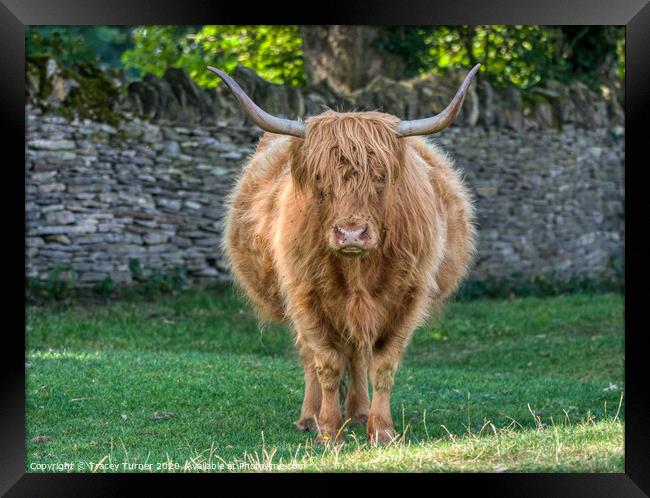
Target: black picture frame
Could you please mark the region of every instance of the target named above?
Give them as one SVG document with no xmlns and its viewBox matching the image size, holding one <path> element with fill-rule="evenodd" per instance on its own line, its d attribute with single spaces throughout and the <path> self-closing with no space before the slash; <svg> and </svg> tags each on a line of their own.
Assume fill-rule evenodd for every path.
<svg viewBox="0 0 650 498">
<path fill-rule="evenodd" d="M 417 478 L 433 493 L 441 493 L 440 483 L 452 485 L 455 493 L 462 494 L 466 487 L 477 486 L 481 495 L 541 497 L 617 497 L 650 496 L 650 393 L 642 317 L 644 297 L 641 293 L 644 275 L 640 273 L 641 207 L 643 183 L 638 177 L 647 167 L 647 133 L 642 123 L 643 116 L 650 116 L 650 6 L 647 0 L 509 0 L 496 3 L 483 0 L 430 1 L 425 0 L 375 1 L 355 4 L 338 0 L 300 7 L 271 2 L 254 6 L 250 3 L 210 3 L 200 0 L 128 0 L 3 0 L 0 4 L 0 93 L 3 129 L 4 194 L 2 198 L 5 234 L 5 282 L 4 346 L 0 412 L 0 492 L 9 496 L 108 496 L 127 494 L 137 480 L 147 479 L 147 485 L 163 484 L 170 491 L 170 479 L 164 476 L 124 475 L 39 474 L 25 473 L 25 391 L 24 294 L 10 287 L 10 282 L 24 283 L 25 226 L 23 166 L 25 162 L 25 44 L 24 29 L 26 25 L 74 25 L 201 24 L 473 24 L 626 25 L 625 137 L 626 171 L 625 179 L 626 243 L 626 270 L 625 365 L 625 474 L 496 474 L 354 475 L 367 484 Z M 317 491 L 340 492 L 342 475 L 274 475 L 200 475 L 201 479 L 231 479 L 246 483 L 252 480 L 282 479 L 291 482 L 306 478 L 324 480 L 323 485 L 309 488 Z M 178 477 L 175 482 L 185 486 L 187 480 Z"/>
</svg>

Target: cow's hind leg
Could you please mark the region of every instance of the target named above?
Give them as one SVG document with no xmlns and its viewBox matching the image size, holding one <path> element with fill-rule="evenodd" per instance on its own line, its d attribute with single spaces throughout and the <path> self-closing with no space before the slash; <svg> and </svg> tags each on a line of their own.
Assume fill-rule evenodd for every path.
<svg viewBox="0 0 650 498">
<path fill-rule="evenodd" d="M 345 418 L 352 424 L 366 426 L 370 407 L 370 402 L 368 392 L 368 360 L 367 356 L 361 352 L 352 352 L 349 358 L 349 384 L 345 404 Z"/>
<path fill-rule="evenodd" d="M 300 418 L 293 423 L 300 431 L 316 431 L 318 427 L 318 422 L 317 418 L 320 410 L 322 397 L 320 385 L 316 371 L 313 352 L 307 347 L 303 345 L 300 348 L 300 357 L 304 367 L 305 389 Z"/>
</svg>

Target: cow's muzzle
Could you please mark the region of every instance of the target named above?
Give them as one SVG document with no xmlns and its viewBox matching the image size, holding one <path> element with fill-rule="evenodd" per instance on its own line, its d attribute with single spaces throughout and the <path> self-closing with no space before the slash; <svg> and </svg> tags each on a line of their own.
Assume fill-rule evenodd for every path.
<svg viewBox="0 0 650 498">
<path fill-rule="evenodd" d="M 376 245 L 376 239 L 370 225 L 366 223 L 358 224 L 344 223 L 346 224 L 336 224 L 333 226 L 332 239 L 334 249 L 341 254 L 349 256 L 359 255 L 366 251 L 373 249 Z"/>
</svg>

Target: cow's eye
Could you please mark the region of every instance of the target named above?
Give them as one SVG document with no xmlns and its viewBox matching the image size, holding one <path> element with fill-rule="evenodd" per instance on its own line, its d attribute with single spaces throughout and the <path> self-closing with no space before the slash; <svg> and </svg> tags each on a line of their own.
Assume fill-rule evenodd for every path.
<svg viewBox="0 0 650 498">
<path fill-rule="evenodd" d="M 353 170 L 345 174 L 344 179 L 346 181 L 348 181 L 359 176 L 357 171 Z"/>
</svg>

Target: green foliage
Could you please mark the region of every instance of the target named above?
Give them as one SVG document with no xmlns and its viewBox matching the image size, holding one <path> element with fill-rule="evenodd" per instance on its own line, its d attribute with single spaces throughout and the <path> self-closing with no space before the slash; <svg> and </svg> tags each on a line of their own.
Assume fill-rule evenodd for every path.
<svg viewBox="0 0 650 498">
<path fill-rule="evenodd" d="M 551 62 L 553 57 L 552 33 L 538 26 L 470 26 L 459 28 L 444 34 L 442 43 L 432 50 L 432 56 L 438 59 L 438 66 L 442 68 L 449 66 L 462 67 L 470 67 L 478 63 L 484 64 L 482 70 L 495 85 L 500 86 L 514 85 L 521 88 L 530 88 L 548 76 L 544 72 Z"/>
<path fill-rule="evenodd" d="M 125 68 L 136 70 L 141 74 L 151 73 L 161 77 L 168 67 L 181 67 L 187 70 L 195 82 L 204 87 L 214 87 L 219 83 L 219 79 L 205 69 L 207 65 L 213 65 L 230 73 L 238 64 L 251 68 L 264 79 L 275 83 L 291 85 L 301 85 L 305 82 L 303 69 L 301 41 L 297 26 L 204 26 L 200 28 L 195 27 L 159 26 L 142 26 L 134 29 L 132 34 L 134 47 L 124 52 L 122 59 Z"/>
<path fill-rule="evenodd" d="M 151 296 L 159 294 L 172 293 L 180 291 L 188 288 L 189 284 L 186 267 L 177 265 L 166 273 L 159 269 L 154 269 L 149 276 L 145 277 L 143 268 L 139 260 L 134 258 L 130 260 L 128 265 L 133 281 L 138 283 L 136 290 L 141 291 L 145 294 Z"/>
<path fill-rule="evenodd" d="M 409 78 L 417 75 L 425 70 L 425 68 L 430 68 L 433 61 L 430 54 L 431 50 L 431 37 L 434 31 L 434 27 L 406 26 L 393 26 L 387 32 L 387 36 L 378 38 L 374 43 L 377 48 L 399 55 L 403 59 L 406 64 L 404 77 Z"/>
<path fill-rule="evenodd" d="M 180 291 L 184 289 L 188 286 L 188 281 L 186 275 L 187 272 L 185 267 L 179 266 L 175 266 L 173 269 L 167 272 L 163 272 L 158 269 L 154 270 L 149 277 L 145 280 L 144 287 L 145 294 L 154 295 L 161 293 L 171 293 Z"/>
<path fill-rule="evenodd" d="M 559 59 L 558 64 L 559 81 L 567 77 L 578 78 L 593 85 L 603 78 L 610 78 L 620 70 L 620 64 L 616 59 L 621 56 L 620 42 L 624 40 L 624 27 L 616 26 L 562 26 L 561 31 L 561 39 L 557 46 L 556 55 Z"/>
<path fill-rule="evenodd" d="M 75 62 L 72 67 L 61 65 L 62 61 L 57 56 L 42 55 L 27 55 L 26 60 L 26 71 L 29 76 L 30 83 L 29 87 L 30 97 L 37 99 L 38 105 L 47 109 L 53 109 L 69 119 L 75 116 L 116 125 L 120 120 L 120 115 L 113 110 L 113 104 L 118 98 L 118 91 L 110 75 L 95 64 L 90 62 Z M 57 80 L 63 82 L 65 86 L 70 85 L 70 89 L 62 106 L 50 107 L 49 99 L 56 87 Z M 47 64 L 51 57 L 59 63 L 56 76 L 47 75 Z"/>
<path fill-rule="evenodd" d="M 614 274 L 606 273 L 589 276 L 583 276 L 575 275 L 565 279 L 553 272 L 544 274 L 525 276 L 520 273 L 516 273 L 508 277 L 489 276 L 485 278 L 470 278 L 462 284 L 457 294 L 457 301 L 469 301 L 479 299 L 502 299 L 533 296 L 538 297 L 544 297 L 578 293 L 624 292 L 623 272 L 619 272 Z"/>
<path fill-rule="evenodd" d="M 481 72 L 496 86 L 512 85 L 524 89 L 533 87 L 544 80 L 553 79 L 564 82 L 578 79 L 595 88 L 604 78 L 624 75 L 624 28 L 617 26 L 591 26 L 569 27 L 522 25 L 476 25 L 478 26 L 394 27 L 385 41 L 380 41 L 381 46 L 403 57 L 411 74 L 432 72 L 440 74 L 450 69 L 469 68 L 478 63 L 482 64 Z"/>
<path fill-rule="evenodd" d="M 110 275 L 107 275 L 102 281 L 97 283 L 93 288 L 94 292 L 99 296 L 103 298 L 107 298 L 112 295 L 116 287 L 114 282 Z"/>
<path fill-rule="evenodd" d="M 126 27 L 107 26 L 85 27 L 27 27 L 26 32 L 27 55 L 57 56 L 67 66 L 83 62 L 123 68 L 132 80 L 150 72 L 161 77 L 168 67 L 183 67 L 202 87 L 215 87 L 220 81 L 205 69 L 207 64 L 215 65 L 229 72 L 239 64 L 249 67 L 266 80 L 284 85 L 305 85 L 303 54 L 299 26 L 240 25 L 172 26 L 163 25 Z M 407 63 L 404 78 L 432 72 L 441 74 L 451 69 L 468 68 L 479 62 L 483 65 L 482 74 L 497 86 L 513 85 L 523 89 L 531 88 L 545 80 L 554 79 L 563 82 L 578 79 L 595 88 L 605 80 L 624 76 L 624 26 L 609 26 L 462 25 L 458 26 L 393 26 L 375 43 L 378 47 L 398 55 Z"/>
<path fill-rule="evenodd" d="M 481 278 L 469 278 L 461 286 L 456 295 L 456 301 L 465 302 L 483 299 L 511 299 L 521 297 L 544 297 L 575 294 L 594 294 L 607 292 L 624 293 L 624 270 L 621 263 L 613 258 L 610 264 L 611 268 L 610 272 L 586 276 L 575 275 L 568 278 L 563 278 L 553 272 L 528 276 L 518 273 L 505 277 L 489 276 Z M 108 276 L 93 287 L 94 294 L 100 297 L 124 297 L 142 295 L 152 297 L 168 294 L 176 294 L 191 287 L 186 267 L 178 265 L 167 271 L 152 269 L 147 276 L 143 267 L 138 259 L 130 259 L 128 266 L 134 285 L 130 286 L 119 286 Z M 69 265 L 55 268 L 46 280 L 28 279 L 26 289 L 27 302 L 33 303 L 54 301 L 68 301 L 73 297 L 84 300 L 87 296 L 83 289 L 75 289 L 76 275 Z"/>
<path fill-rule="evenodd" d="M 617 65 L 616 73 L 618 77 L 623 81 L 625 77 L 625 37 L 623 36 L 616 41 L 616 51 L 618 64 Z"/>
<path fill-rule="evenodd" d="M 140 77 L 147 73 L 151 73 L 157 76 L 162 76 L 168 67 L 182 67 L 179 61 L 185 48 L 186 36 L 190 28 L 179 26 L 140 26 L 133 29 L 131 35 L 133 47 L 122 54 L 121 61 L 126 70 L 131 70 L 136 76 Z"/>
<path fill-rule="evenodd" d="M 97 62 L 98 59 L 96 54 L 85 45 L 83 35 L 76 29 L 69 27 L 62 26 L 54 27 L 34 27 L 28 26 L 26 29 L 26 54 L 29 56 L 56 56 L 58 60 L 67 65 L 83 62 Z"/>
<path fill-rule="evenodd" d="M 138 282 L 143 280 L 143 269 L 139 259 L 134 258 L 129 261 L 128 266 L 129 270 L 134 281 Z"/>
<path fill-rule="evenodd" d="M 86 46 L 97 55 L 100 65 L 106 67 L 121 67 L 121 56 L 124 51 L 132 47 L 130 32 L 129 27 L 119 26 L 95 26 L 91 27 L 81 27 L 84 40 Z"/>
<path fill-rule="evenodd" d="M 118 97 L 118 92 L 109 76 L 95 65 L 88 63 L 78 63 L 72 68 L 64 68 L 64 75 L 77 81 L 78 87 L 71 90 L 68 100 L 65 105 L 59 111 L 70 117 L 73 111 L 80 117 L 108 123 L 115 126 L 120 120 L 120 115 L 112 110 L 112 106 Z"/>
<path fill-rule="evenodd" d="M 154 269 L 147 275 L 138 259 L 131 259 L 128 265 L 134 285 L 117 285 L 109 274 L 89 289 L 76 287 L 77 275 L 70 265 L 65 265 L 54 268 L 46 279 L 28 278 L 26 282 L 26 301 L 31 304 L 44 304 L 52 302 L 69 303 L 74 300 L 81 301 L 93 300 L 93 296 L 105 299 L 109 297 L 120 298 L 136 297 L 140 295 L 152 297 L 168 294 L 175 294 L 191 287 L 186 267 L 178 265 L 167 271 L 159 269 Z"/>
<path fill-rule="evenodd" d="M 82 26 L 28 26 L 25 31 L 26 39 L 26 56 L 51 56 L 55 57 L 66 66 L 82 63 L 97 63 L 103 66 L 120 67 L 120 55 L 131 45 L 128 27 L 106 26 L 94 26 L 90 27 Z"/>
<path fill-rule="evenodd" d="M 68 300 L 72 295 L 76 284 L 77 276 L 75 272 L 70 265 L 61 265 L 52 269 L 46 279 L 28 278 L 25 286 L 26 295 L 26 299 L 28 303 Z"/>
</svg>

